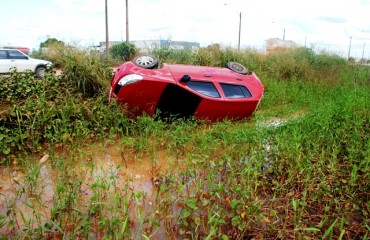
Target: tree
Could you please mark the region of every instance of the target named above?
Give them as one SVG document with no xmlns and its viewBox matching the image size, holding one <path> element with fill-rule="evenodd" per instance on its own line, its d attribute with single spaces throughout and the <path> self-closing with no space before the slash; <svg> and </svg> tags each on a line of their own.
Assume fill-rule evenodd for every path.
<svg viewBox="0 0 370 240">
<path fill-rule="evenodd" d="M 110 49 L 110 52 L 113 58 L 118 59 L 128 60 L 132 59 L 134 55 L 138 53 L 138 50 L 134 44 L 125 42 L 124 42 L 117 44 L 113 45 Z"/>
<path fill-rule="evenodd" d="M 63 46 L 64 46 L 64 42 L 59 40 L 55 38 L 48 38 L 47 40 L 41 43 L 40 44 L 40 48 L 45 48 L 51 45 L 58 44 L 62 45 Z"/>
</svg>

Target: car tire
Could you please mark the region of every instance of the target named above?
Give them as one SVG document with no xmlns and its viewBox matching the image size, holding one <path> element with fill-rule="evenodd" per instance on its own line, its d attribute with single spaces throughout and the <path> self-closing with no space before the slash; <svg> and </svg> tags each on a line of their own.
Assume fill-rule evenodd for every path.
<svg viewBox="0 0 370 240">
<path fill-rule="evenodd" d="M 46 67 L 44 66 L 41 66 L 37 67 L 37 68 L 35 72 L 36 77 L 39 78 L 44 78 L 46 73 Z"/>
<path fill-rule="evenodd" d="M 149 55 L 141 55 L 143 56 L 139 56 L 133 59 L 133 63 L 138 66 L 147 69 L 152 69 L 157 67 L 158 65 L 158 61 L 156 57 Z"/>
<path fill-rule="evenodd" d="M 235 62 L 228 62 L 226 65 L 227 68 L 237 73 L 245 75 L 248 73 L 248 69 L 246 67 L 239 63 Z"/>
</svg>

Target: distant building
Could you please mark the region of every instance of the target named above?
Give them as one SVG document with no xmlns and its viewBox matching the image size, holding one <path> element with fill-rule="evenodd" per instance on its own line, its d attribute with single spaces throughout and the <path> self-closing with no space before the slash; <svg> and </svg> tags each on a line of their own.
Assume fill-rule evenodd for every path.
<svg viewBox="0 0 370 240">
<path fill-rule="evenodd" d="M 99 50 L 99 53 L 105 53 L 106 51 L 106 42 L 100 42 L 99 47 L 98 45 Z M 109 41 L 109 48 L 110 48 L 114 45 L 116 45 L 122 43 L 122 41 Z"/>
<path fill-rule="evenodd" d="M 148 52 L 154 49 L 159 48 L 181 49 L 188 50 L 192 50 L 190 51 L 196 50 L 200 48 L 200 43 L 196 42 L 179 41 L 165 40 L 141 40 L 137 41 L 130 41 L 130 43 L 132 43 L 142 52 Z M 104 53 L 106 50 L 106 42 L 100 42 L 99 48 L 99 52 Z M 109 44 L 110 47 L 117 44 L 122 43 L 122 41 L 110 41 Z"/>
<path fill-rule="evenodd" d="M 297 48 L 298 46 L 298 44 L 293 41 L 289 40 L 282 40 L 278 38 L 270 38 L 266 40 L 266 49 L 267 51 L 271 51 L 284 48 Z"/>
</svg>

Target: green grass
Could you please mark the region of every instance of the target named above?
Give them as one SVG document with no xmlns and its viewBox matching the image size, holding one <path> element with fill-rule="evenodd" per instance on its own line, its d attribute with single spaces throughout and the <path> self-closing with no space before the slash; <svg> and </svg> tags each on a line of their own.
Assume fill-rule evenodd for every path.
<svg viewBox="0 0 370 240">
<path fill-rule="evenodd" d="M 264 55 L 252 50 L 237 52 L 230 49 L 223 50 L 215 45 L 195 53 L 162 49 L 153 51 L 161 62 L 170 62 L 222 66 L 228 61 L 237 61 L 246 65 L 259 76 L 265 87 L 265 95 L 255 115 L 249 119 L 214 123 L 178 120 L 167 123 L 143 116 L 135 120 L 127 118 L 120 107 L 114 104 L 108 105 L 105 93 L 109 78 L 104 74 L 106 66 L 99 59 L 92 60 L 87 53 L 70 53 L 59 57 L 69 59 L 70 68 L 66 67 L 62 78 L 50 73 L 43 82 L 28 75 L 14 72 L 10 78 L 2 78 L 0 118 L 0 156 L 4 169 L 23 173 L 17 178 L 11 178 L 12 188 L 0 195 L 0 202 L 6 211 L 0 212 L 0 237 L 14 239 L 71 238 L 122 239 L 126 238 L 213 239 L 368 239 L 370 230 L 370 69 L 348 63 L 339 57 L 323 53 L 318 55 L 306 48 Z M 152 167 L 150 189 L 142 188 L 135 190 L 135 180 L 122 177 L 122 172 L 131 161 L 141 162 L 149 160 Z M 87 153 L 86 148 L 93 143 L 107 150 L 113 145 L 119 159 L 111 166 L 108 161 L 100 164 L 93 160 L 95 152 Z M 166 158 L 169 168 L 156 171 L 161 158 Z M 42 166 L 36 162 L 47 152 L 51 158 Z M 97 88 L 85 87 L 105 76 L 102 84 L 93 84 Z M 90 64 L 103 69 L 92 72 Z"/>
</svg>

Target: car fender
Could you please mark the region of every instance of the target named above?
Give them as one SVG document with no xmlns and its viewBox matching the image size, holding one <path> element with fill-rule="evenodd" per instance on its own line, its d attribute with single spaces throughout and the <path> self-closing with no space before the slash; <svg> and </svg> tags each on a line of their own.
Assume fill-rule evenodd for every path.
<svg viewBox="0 0 370 240">
<path fill-rule="evenodd" d="M 43 67 L 47 68 L 48 67 L 44 64 L 37 64 L 34 69 L 33 72 L 37 72 L 36 71 L 39 67 Z"/>
</svg>

